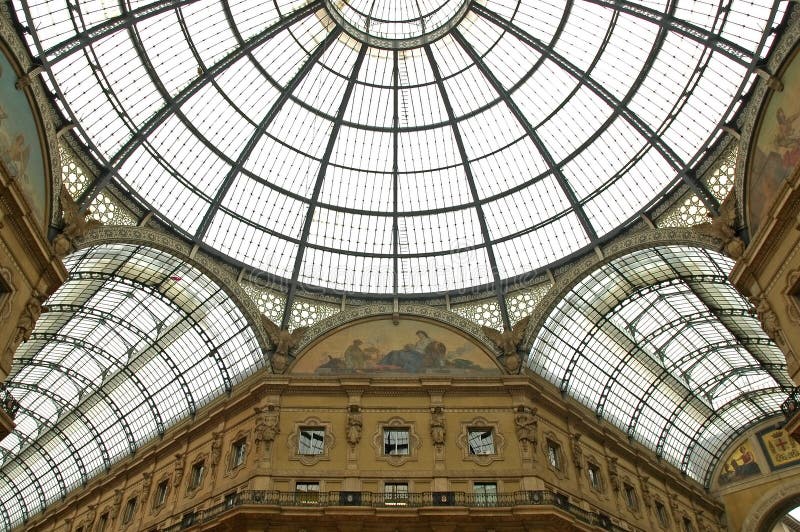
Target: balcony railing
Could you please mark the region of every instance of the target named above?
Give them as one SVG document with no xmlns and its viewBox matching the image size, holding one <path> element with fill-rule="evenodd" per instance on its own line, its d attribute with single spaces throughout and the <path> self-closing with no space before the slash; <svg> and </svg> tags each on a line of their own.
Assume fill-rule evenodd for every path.
<svg viewBox="0 0 800 532">
<path fill-rule="evenodd" d="M 789 421 L 797 415 L 800 410 L 800 387 L 796 387 L 790 391 L 788 397 L 781 405 L 781 409 L 787 421 Z"/>
<path fill-rule="evenodd" d="M 413 508 L 437 506 L 485 507 L 507 508 L 517 506 L 550 506 L 564 511 L 585 523 L 606 530 L 619 532 L 637 530 L 631 526 L 621 527 L 614 523 L 610 517 L 601 513 L 584 509 L 573 504 L 566 495 L 546 490 L 536 491 L 519 491 L 510 493 L 482 494 L 459 492 L 432 492 L 410 493 L 404 496 L 367 492 L 337 491 L 327 492 L 286 492 L 269 490 L 259 491 L 250 490 L 228 495 L 224 502 L 208 508 L 188 512 L 182 515 L 181 521 L 166 528 L 158 528 L 163 532 L 176 532 L 198 524 L 209 522 L 224 513 L 240 506 L 322 507 L 333 506 L 353 506 L 379 508 Z"/>
<path fill-rule="evenodd" d="M 9 415 L 12 420 L 14 419 L 18 410 L 20 406 L 18 402 L 8 390 L 4 383 L 0 383 L 0 400 L 1 402 L 0 407 Z"/>
</svg>

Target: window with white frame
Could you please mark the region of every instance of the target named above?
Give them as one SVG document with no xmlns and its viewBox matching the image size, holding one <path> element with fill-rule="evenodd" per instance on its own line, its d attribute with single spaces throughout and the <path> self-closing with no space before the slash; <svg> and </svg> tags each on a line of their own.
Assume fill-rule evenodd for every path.
<svg viewBox="0 0 800 532">
<path fill-rule="evenodd" d="M 384 483 L 384 504 L 392 506 L 404 506 L 408 504 L 409 492 L 408 483 Z"/>
<path fill-rule="evenodd" d="M 495 448 L 492 428 L 472 428 L 468 430 L 468 435 L 469 453 L 473 455 L 488 455 L 495 454 Z"/>
<path fill-rule="evenodd" d="M 383 439 L 384 447 L 384 454 L 391 456 L 404 456 L 409 455 L 410 451 L 409 428 L 384 428 L 384 435 Z"/>
<path fill-rule="evenodd" d="M 325 431 L 324 427 L 301 427 L 298 436 L 298 455 L 321 455 L 324 451 L 324 447 Z"/>
</svg>

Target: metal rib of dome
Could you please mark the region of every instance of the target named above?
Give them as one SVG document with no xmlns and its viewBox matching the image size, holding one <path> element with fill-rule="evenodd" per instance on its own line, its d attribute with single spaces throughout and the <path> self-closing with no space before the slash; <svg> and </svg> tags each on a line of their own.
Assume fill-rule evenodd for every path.
<svg viewBox="0 0 800 532">
<path fill-rule="evenodd" d="M 121 459 L 218 396 L 266 364 L 253 331 L 233 301 L 212 280 L 187 263 L 164 252 L 141 246 L 117 244 L 99 246 L 74 253 L 65 260 L 70 278 L 46 303 L 48 311 L 40 317 L 31 339 L 17 349 L 7 386 L 21 405 L 16 418 L 17 428 L 0 443 L 0 528 L 11 529 Z"/>
<path fill-rule="evenodd" d="M 727 280 L 733 262 L 717 253 L 693 248 L 663 247 L 643 250 L 614 260 L 580 281 L 550 314 L 535 339 L 528 365 L 563 391 L 594 410 L 599 418 L 607 419 L 693 479 L 708 485 L 713 469 L 728 444 L 749 427 L 780 413 L 780 406 L 792 384 L 787 372 L 784 355 L 764 333 L 749 304 Z"/>
<path fill-rule="evenodd" d="M 237 263 L 286 281 L 340 292 L 418 294 L 496 286 L 567 259 L 614 236 L 683 180 L 714 211 L 717 202 L 693 176 L 704 150 L 735 113 L 786 5 L 772 0 L 692 1 L 575 0 L 556 2 L 534 0 L 427 1 L 416 4 L 376 0 L 368 10 L 361 1 L 165 0 L 114 4 L 92 0 L 66 6 L 61 0 L 21 1 L 15 5 L 34 57 L 46 68 L 45 80 L 91 152 L 107 169 L 82 198 L 84 203 L 113 180 L 185 237 Z M 390 42 L 383 49 L 353 30 Z"/>
</svg>

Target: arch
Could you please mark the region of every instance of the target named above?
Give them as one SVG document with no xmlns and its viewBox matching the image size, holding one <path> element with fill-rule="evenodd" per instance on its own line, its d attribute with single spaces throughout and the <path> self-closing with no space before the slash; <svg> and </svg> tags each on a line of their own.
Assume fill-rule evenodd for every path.
<svg viewBox="0 0 800 532">
<path fill-rule="evenodd" d="M 266 365 L 255 332 L 236 303 L 220 285 L 189 262 L 166 251 L 137 243 L 108 243 L 82 247 L 64 260 L 71 276 L 47 302 L 51 310 L 39 320 L 30 340 L 19 347 L 8 384 L 10 389 L 27 390 L 31 397 L 22 394 L 18 423 L 20 449 L 14 456 L 4 455 L 0 470 L 24 493 L 35 488 L 23 474 L 33 463 L 35 456 L 56 457 L 65 447 L 75 454 L 77 467 L 59 467 L 54 459 L 48 459 L 59 485 L 58 491 L 36 485 L 42 503 L 36 509 L 28 508 L 25 518 L 64 495 L 68 487 L 86 483 L 87 478 L 109 468 L 116 461 L 135 452 L 146 441 L 161 434 L 174 423 L 193 415 L 199 406 L 231 391 L 234 385 Z M 52 412 L 31 412 L 26 400 L 46 396 L 53 405 Z M 15 499 L 6 490 L 0 485 L 0 500 Z M 19 519 L 10 517 L 14 527 Z"/>
<path fill-rule="evenodd" d="M 760 327 L 750 304 L 725 280 L 733 261 L 714 251 L 697 247 L 663 245 L 640 248 L 603 261 L 574 282 L 538 327 L 527 364 L 533 370 L 613 424 L 700 483 L 710 481 L 709 472 L 720 454 L 724 433 L 736 433 L 779 412 L 780 397 L 790 382 L 781 353 Z"/>
<path fill-rule="evenodd" d="M 557 276 L 552 286 L 534 310 L 519 350 L 529 351 L 541 327 L 554 308 L 572 289 L 580 280 L 602 266 L 618 258 L 639 250 L 662 245 L 682 245 L 704 249 L 718 250 L 722 248 L 721 241 L 690 228 L 675 227 L 677 228 L 655 228 L 620 237 L 601 249 L 600 253 L 589 254 L 577 261 L 566 271 Z"/>
<path fill-rule="evenodd" d="M 741 530 L 745 531 L 756 530 L 760 531 L 769 529 L 765 528 L 772 521 L 776 519 L 791 508 L 800 504 L 800 480 L 796 479 L 783 482 L 779 485 L 769 490 L 760 497 L 752 506 L 750 512 L 743 522 Z"/>
<path fill-rule="evenodd" d="M 176 237 L 161 231 L 146 227 L 102 226 L 92 230 L 75 242 L 77 249 L 84 249 L 88 247 L 104 244 L 122 243 L 137 244 L 166 252 L 190 264 L 206 275 L 222 288 L 244 315 L 253 331 L 263 352 L 269 351 L 271 344 L 267 333 L 263 326 L 262 315 L 254 302 L 237 281 L 237 275 L 247 275 L 246 271 L 235 272 L 229 267 L 224 265 L 218 260 L 200 250 L 193 249 L 190 245 Z"/>
</svg>

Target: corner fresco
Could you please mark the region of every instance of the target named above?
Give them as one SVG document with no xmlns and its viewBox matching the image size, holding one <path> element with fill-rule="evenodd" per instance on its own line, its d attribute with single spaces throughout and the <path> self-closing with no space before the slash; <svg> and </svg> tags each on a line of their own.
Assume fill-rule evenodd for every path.
<svg viewBox="0 0 800 532">
<path fill-rule="evenodd" d="M 759 475 L 761 471 L 754 454 L 750 442 L 746 441 L 738 446 L 723 462 L 722 471 L 719 477 L 719 485 L 723 486 L 731 483 L 740 481 L 753 476 Z"/>
<path fill-rule="evenodd" d="M 43 224 L 46 220 L 46 188 L 43 155 L 36 124 L 27 98 L 24 92 L 15 88 L 17 78 L 15 70 L 5 55 L 0 52 L 0 151 L 16 168 L 18 175 L 18 182 L 37 220 Z"/>
<path fill-rule="evenodd" d="M 784 86 L 784 91 L 773 93 L 761 116 L 761 121 L 755 142 L 750 155 L 750 165 L 746 182 L 746 209 L 751 238 L 756 234 L 784 182 L 788 179 L 800 161 L 800 61 L 796 52 L 781 78 Z"/>
<path fill-rule="evenodd" d="M 434 322 L 416 319 L 401 319 L 396 326 L 390 318 L 359 322 L 348 325 L 315 343 L 299 356 L 290 372 L 297 373 L 325 375 L 336 374 L 374 374 L 397 373 L 430 374 L 486 374 L 497 375 L 501 372 L 487 351 L 465 336 Z"/>
</svg>

